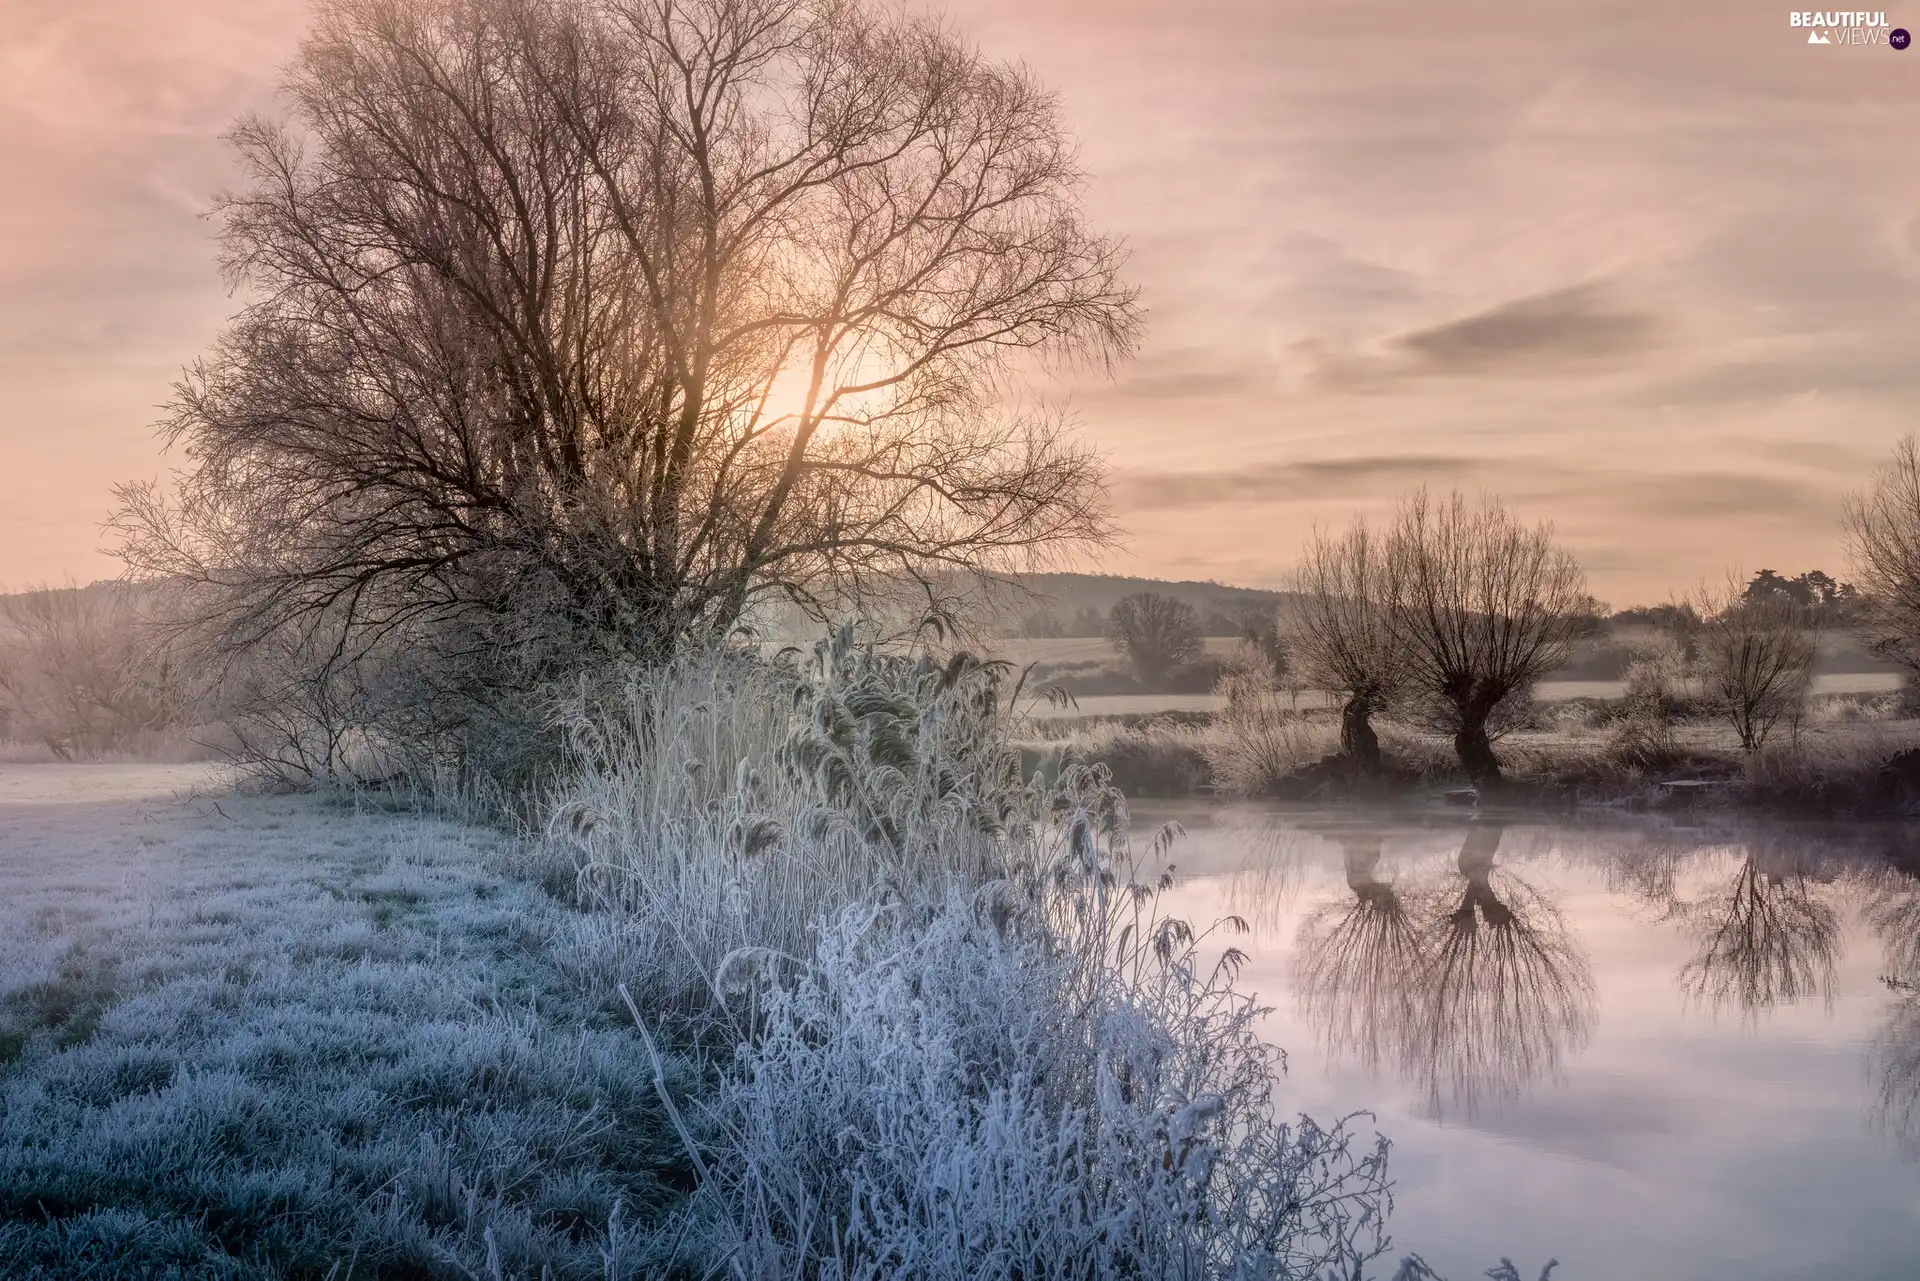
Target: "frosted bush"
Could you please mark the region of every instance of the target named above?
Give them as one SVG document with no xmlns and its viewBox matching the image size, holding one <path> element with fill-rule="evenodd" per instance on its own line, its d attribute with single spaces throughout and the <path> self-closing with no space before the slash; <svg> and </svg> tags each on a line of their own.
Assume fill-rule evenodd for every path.
<svg viewBox="0 0 1920 1281">
<path fill-rule="evenodd" d="M 1340 749 L 1337 726 L 1308 720 L 1282 705 L 1279 696 L 1271 693 L 1258 697 L 1243 696 L 1220 713 L 1203 748 L 1217 790 L 1233 796 L 1257 796 L 1305 766 L 1334 755 Z"/>
<path fill-rule="evenodd" d="M 1200 940 L 1180 922 L 1155 916 L 1153 893 L 1096 870 L 1077 885 L 1035 899 L 1003 883 L 922 908 L 851 906 L 822 930 L 814 956 L 783 981 L 751 955 L 729 967 L 762 970 L 750 991 L 757 1036 L 741 1047 L 706 1113 L 717 1137 L 704 1156 L 712 1177 L 696 1213 L 704 1248 L 746 1277 L 915 1278 L 1298 1278 L 1353 1275 L 1386 1247 L 1386 1141 L 1357 1142 L 1346 1124 L 1280 1123 L 1273 1102 L 1278 1057 L 1256 1034 L 1257 1007 L 1232 986 L 1237 953 L 1204 965 Z M 1084 834 L 1065 851 L 1071 860 L 1090 848 Z"/>
<path fill-rule="evenodd" d="M 569 872 L 581 897 L 611 914 L 613 941 L 648 1008 L 701 1017 L 713 1000 L 712 979 L 722 959 L 742 947 L 807 952 L 814 923 L 852 903 L 905 897 L 942 884 L 975 885 L 1006 874 L 1043 815 L 1045 794 L 1020 774 L 1020 755 L 1005 727 L 1013 700 L 1001 663 L 882 652 L 845 629 L 824 640 L 804 662 L 771 664 L 739 651 L 696 653 L 633 676 L 611 701 L 577 700 L 563 709 L 575 769 L 551 799 L 546 849 Z"/>
<path fill-rule="evenodd" d="M 1386 1246 L 1386 1143 L 1337 1125 L 1281 1121 L 1274 1102 L 1281 1058 L 1256 1034 L 1260 1009 L 1234 983 L 1240 954 L 1157 912 L 1159 888 L 1132 883 L 1126 804 L 1104 766 L 1070 763 L 1053 783 L 1022 777 L 1011 733 L 1015 692 L 996 663 L 880 651 L 842 630 L 802 661 L 771 664 L 743 651 L 690 655 L 634 678 L 612 702 L 577 701 L 566 715 L 577 772 L 553 798 L 546 847 L 603 920 L 607 945 L 585 968 L 613 976 L 647 1039 L 714 1055 L 714 1072 L 692 1096 L 669 1100 L 698 1188 L 646 1247 L 696 1276 L 855 1279 L 1359 1278 Z"/>
</svg>

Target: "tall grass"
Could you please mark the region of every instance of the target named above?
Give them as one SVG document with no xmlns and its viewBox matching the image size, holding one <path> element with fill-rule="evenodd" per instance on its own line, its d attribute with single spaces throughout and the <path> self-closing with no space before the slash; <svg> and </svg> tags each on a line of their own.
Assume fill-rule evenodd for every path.
<svg viewBox="0 0 1920 1281">
<path fill-rule="evenodd" d="M 845 628 L 822 641 L 803 662 L 769 663 L 738 649 L 697 652 L 632 675 L 606 703 L 579 696 L 561 709 L 574 768 L 549 797 L 547 852 L 571 874 L 582 898 L 613 915 L 628 950 L 648 963 L 634 978 L 648 1007 L 697 1014 L 721 996 L 714 984 L 723 961 L 744 949 L 803 957 L 816 922 L 852 903 L 899 901 L 945 884 L 978 884 L 1004 875 L 1029 852 L 1042 795 L 1020 772 L 1020 755 L 1007 730 L 1012 701 L 1005 668 L 960 655 L 948 659 L 884 652 Z"/>
<path fill-rule="evenodd" d="M 1265 691 L 1230 699 L 1208 734 L 1204 750 L 1216 789 L 1231 796 L 1260 796 L 1303 768 L 1339 752 L 1339 730 L 1331 723 L 1304 718 L 1282 704 L 1282 696 L 1276 691 Z"/>
<path fill-rule="evenodd" d="M 686 1102 L 682 1139 L 701 1180 L 677 1222 L 662 1229 L 690 1269 L 753 1277 L 1287 1278 L 1356 1274 L 1386 1246 L 1386 1143 L 1358 1141 L 1345 1124 L 1284 1123 L 1275 1108 L 1276 1056 L 1257 1036 L 1258 1007 L 1233 982 L 1239 954 L 1206 963 L 1207 935 L 1157 913 L 1159 884 L 1136 884 L 1125 801 L 1102 766 L 1072 762 L 1053 780 L 1022 776 L 1015 738 L 1018 684 L 1001 664 L 883 651 L 842 630 L 805 655 L 770 664 L 743 652 L 700 653 L 632 678 L 612 703 L 573 702 L 565 716 L 577 772 L 552 793 L 547 852 L 609 921 L 613 967 L 636 984 L 634 1016 L 677 1051 L 713 1051 L 708 1085 Z"/>
<path fill-rule="evenodd" d="M 1301 1277 L 1353 1274 L 1385 1247 L 1386 1141 L 1357 1143 L 1345 1124 L 1281 1123 L 1274 1110 L 1275 1054 L 1257 1037 L 1255 1005 L 1233 988 L 1231 963 L 1203 966 L 1190 935 L 1117 886 L 1069 922 L 1028 919 L 992 891 L 912 908 L 851 907 L 824 930 L 816 958 L 791 985 L 767 988 L 760 1036 L 742 1052 L 712 1108 L 724 1135 L 707 1160 L 715 1173 L 711 1211 L 701 1221 L 713 1250 L 742 1262 L 742 1276 L 974 1278 Z"/>
</svg>

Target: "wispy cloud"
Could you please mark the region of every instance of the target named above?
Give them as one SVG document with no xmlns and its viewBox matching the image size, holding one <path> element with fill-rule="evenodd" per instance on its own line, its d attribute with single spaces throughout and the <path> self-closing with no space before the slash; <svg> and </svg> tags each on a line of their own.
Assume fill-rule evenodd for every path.
<svg viewBox="0 0 1920 1281">
<path fill-rule="evenodd" d="M 1308 497 L 1323 500 L 1330 497 L 1371 498 L 1424 483 L 1465 483 L 1490 471 L 1487 460 L 1434 454 L 1357 457 L 1263 464 L 1239 468 L 1126 472 L 1116 478 L 1116 501 L 1122 512 L 1162 512 L 1246 503 L 1273 503 Z"/>
<path fill-rule="evenodd" d="M 1901 163 L 1920 104 L 1919 54 L 1806 48 L 1777 13 L 1740 0 L 1520 8 L 1493 0 L 1302 7 L 1253 0 L 943 0 L 950 17 L 992 53 L 1025 61 L 1059 94 L 1091 171 L 1090 214 L 1129 243 L 1149 312 L 1147 349 L 1114 379 L 1076 375 L 1058 388 L 1113 466 L 1134 569 L 1271 580 L 1310 527 L 1425 482 L 1494 490 L 1557 520 L 1612 600 L 1655 599 L 1735 559 L 1813 565 L 1837 558 L 1837 500 L 1920 414 L 1920 167 Z M 94 552 L 111 482 L 163 467 L 147 425 L 176 370 L 197 355 L 231 305 L 214 270 L 204 199 L 235 176 L 217 134 L 242 109 L 275 109 L 271 85 L 306 19 L 306 0 L 14 0 L 0 54 L 0 457 L 0 582 L 112 573 Z M 1223 527 L 1262 503 L 1260 539 Z"/>
<path fill-rule="evenodd" d="M 1747 522 L 1797 521 L 1831 514 L 1835 510 L 1836 484 L 1832 474 L 1781 474 L 1731 468 L 1698 467 L 1675 471 L 1571 463 L 1563 459 L 1408 454 L 1295 461 L 1229 469 L 1124 472 L 1116 486 L 1116 503 L 1122 513 L 1202 512 L 1228 507 L 1342 500 L 1377 507 L 1421 486 L 1501 493 L 1533 515 L 1548 516 L 1571 505 L 1591 506 L 1597 499 L 1638 519 L 1722 520 L 1733 516 Z"/>
<path fill-rule="evenodd" d="M 1617 305 L 1599 284 L 1587 283 L 1515 299 L 1451 321 L 1404 334 L 1390 341 L 1390 348 L 1407 355 L 1414 371 L 1447 375 L 1533 373 L 1593 362 L 1611 361 L 1651 349 L 1660 329 L 1653 314 Z"/>
</svg>

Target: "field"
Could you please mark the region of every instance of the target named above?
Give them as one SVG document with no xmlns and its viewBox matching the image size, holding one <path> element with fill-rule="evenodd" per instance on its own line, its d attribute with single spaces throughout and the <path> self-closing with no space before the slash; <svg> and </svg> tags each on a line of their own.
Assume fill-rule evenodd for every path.
<svg viewBox="0 0 1920 1281">
<path fill-rule="evenodd" d="M 1162 712 L 1196 713 L 1217 711 L 1221 702 L 1214 694 L 1154 693 L 1144 694 L 1079 695 L 1069 704 L 1036 703 L 1031 714 L 1046 719 L 1133 717 Z M 1894 673 L 1872 672 L 1821 673 L 1814 678 L 1811 691 L 1814 696 L 1891 693 L 1900 687 L 1901 677 Z M 1564 702 L 1582 698 L 1619 699 L 1625 688 L 1618 680 L 1546 680 L 1534 688 L 1534 700 L 1544 703 Z M 1303 708 L 1326 706 L 1329 698 L 1322 690 L 1302 689 L 1298 704 Z"/>
<path fill-rule="evenodd" d="M 657 1131 L 650 1076 L 628 1026 L 579 979 L 594 942 L 591 922 L 509 872 L 506 843 L 484 832 L 315 798 L 234 796 L 204 767 L 0 765 L 0 1157 L 0 1276 L 442 1276 L 522 1274 L 535 1258 L 563 1274 L 626 1275 L 617 1222 L 665 1196 L 661 1162 L 676 1151 Z"/>
<path fill-rule="evenodd" d="M 1158 922 L 1149 901 L 1103 893 L 1123 836 L 1029 822 L 991 887 L 935 856 L 993 843 L 947 798 L 961 754 L 989 743 L 975 786 L 1010 815 L 1076 800 L 1111 816 L 1119 800 L 1095 778 L 1035 796 L 1009 771 L 985 701 L 923 669 L 851 648 L 843 678 L 813 694 L 871 705 L 896 677 L 908 690 L 886 714 L 958 733 L 955 756 L 933 741 L 927 792 L 862 760 L 812 777 L 774 769 L 778 759 L 842 746 L 811 735 L 838 712 L 789 719 L 766 683 L 729 684 L 716 660 L 636 692 L 634 740 L 585 769 L 546 828 L 513 834 L 402 812 L 418 798 L 372 793 L 245 794 L 205 767 L 0 765 L 0 1263 L 4 1277 L 631 1278 L 911 1275 L 928 1281 L 1177 1275 L 1184 1257 L 1226 1260 L 1204 1276 L 1357 1274 L 1385 1248 L 1386 1143 L 1365 1126 L 1290 1120 L 1249 1000 L 1199 964 L 1197 937 Z M 662 720 L 741 769 L 701 770 L 647 748 Z M 854 827 L 877 786 L 908 828 Z M 751 803 L 754 826 L 729 821 L 727 807 Z M 1115 1063 L 1131 1085 L 1106 1088 Z"/>
</svg>

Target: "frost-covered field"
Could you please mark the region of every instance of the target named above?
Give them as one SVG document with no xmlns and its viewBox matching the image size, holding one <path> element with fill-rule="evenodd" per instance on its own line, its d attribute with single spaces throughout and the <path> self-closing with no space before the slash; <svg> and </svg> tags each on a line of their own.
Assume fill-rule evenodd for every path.
<svg viewBox="0 0 1920 1281">
<path fill-rule="evenodd" d="M 539 888 L 559 865 L 505 837 L 332 798 L 237 796 L 195 768 L 0 766 L 0 1277 L 566 1277 L 1073 1278 L 1357 1278 L 1386 1248 L 1386 1148 L 1369 1127 L 1290 1120 L 1255 1008 L 1180 923 L 1156 916 L 1152 890 L 1114 894 L 1091 817 L 1026 837 L 1050 875 L 1027 891 L 1010 881 L 918 899 L 856 900 L 818 917 L 808 961 L 762 946 L 739 947 L 714 973 L 707 1035 L 668 1040 L 667 1085 L 685 1114 L 664 1116 L 646 1043 L 620 1008 L 629 984 L 657 1030 L 674 1007 L 670 953 L 708 942 L 702 921 L 770 929 L 740 878 L 770 856 L 735 852 L 684 825 L 665 849 L 700 851 L 676 887 L 653 865 L 641 895 L 582 913 Z M 637 853 L 661 794 L 587 780 L 570 807 Z M 716 867 L 732 867 L 733 918 L 701 902 Z M 1093 775 L 1075 772 L 1068 783 L 1088 803 L 1115 796 Z M 742 992 L 758 1013 L 736 1040 L 723 1027 Z M 935 844 L 961 844 L 965 829 L 947 825 Z M 1432 1276 L 1410 1259 L 1393 1276 Z"/>
<path fill-rule="evenodd" d="M 591 923 L 503 868 L 504 842 L 480 832 L 313 798 L 217 795 L 206 767 L 0 765 L 0 1276 L 526 1275 L 622 1275 L 630 1270 L 606 1229 L 665 1197 L 677 1148 L 657 1131 L 650 1073 L 627 1027 L 569 966 L 591 946 Z"/>
</svg>

